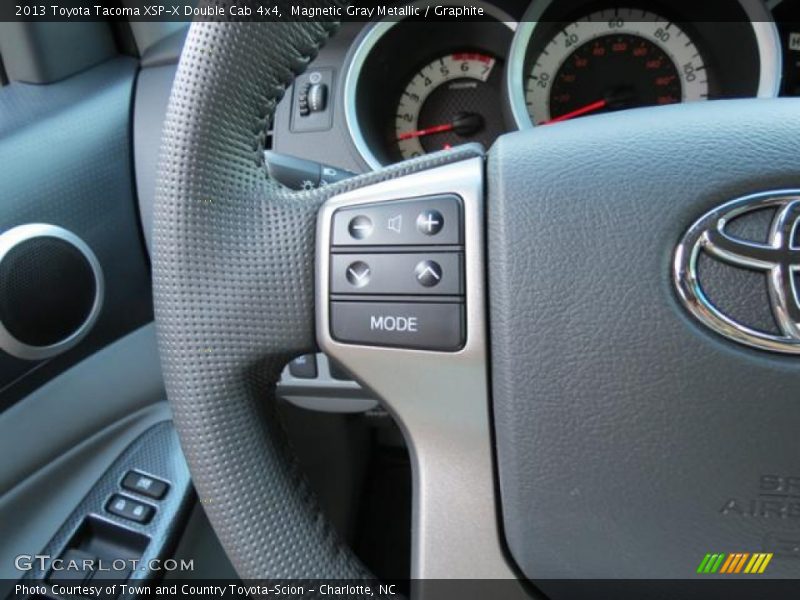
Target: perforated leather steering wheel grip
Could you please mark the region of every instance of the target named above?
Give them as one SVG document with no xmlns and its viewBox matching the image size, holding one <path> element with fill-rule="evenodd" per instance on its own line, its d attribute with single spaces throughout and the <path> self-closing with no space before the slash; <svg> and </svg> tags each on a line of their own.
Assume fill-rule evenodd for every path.
<svg viewBox="0 0 800 600">
<path fill-rule="evenodd" d="M 314 191 L 292 193 L 268 179 L 262 160 L 267 123 L 288 85 L 302 71 L 335 28 L 335 23 L 288 22 L 276 23 L 200 22 L 191 25 L 174 83 L 164 128 L 154 218 L 153 274 L 159 349 L 174 419 L 199 497 L 217 534 L 242 579 L 291 578 L 370 578 L 370 574 L 333 531 L 299 470 L 276 417 L 274 387 L 282 368 L 292 357 L 314 349 L 314 239 L 316 212 L 330 195 L 481 154 L 480 148 L 470 146 L 424 157 Z"/>
</svg>

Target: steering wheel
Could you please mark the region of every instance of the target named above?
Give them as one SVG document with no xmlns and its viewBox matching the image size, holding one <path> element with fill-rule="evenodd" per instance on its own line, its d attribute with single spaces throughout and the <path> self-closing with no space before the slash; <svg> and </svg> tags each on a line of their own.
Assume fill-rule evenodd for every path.
<svg viewBox="0 0 800 600">
<path fill-rule="evenodd" d="M 794 356 L 748 347 L 710 328 L 685 307 L 674 265 L 684 235 L 703 215 L 736 198 L 777 190 L 784 199 L 799 182 L 800 104 L 794 100 L 735 100 L 632 110 L 505 135 L 486 153 L 470 145 L 415 159 L 312 191 L 289 191 L 267 177 L 262 156 L 266 126 L 284 92 L 335 30 L 335 22 L 240 23 L 200 21 L 191 26 L 175 79 L 164 130 L 155 218 L 153 271 L 159 346 L 174 419 L 198 494 L 231 561 L 242 579 L 314 578 L 371 579 L 371 575 L 335 535 L 299 470 L 274 413 L 275 386 L 283 366 L 295 356 L 322 348 L 380 397 L 402 428 L 410 449 L 414 473 L 412 578 L 423 580 L 466 578 L 507 580 L 507 597 L 525 597 L 534 591 L 516 583 L 526 578 L 558 599 L 546 582 L 570 578 L 693 579 L 705 553 L 773 553 L 770 575 L 797 576 L 797 564 L 780 555 L 798 536 L 800 365 Z M 420 247 L 412 236 L 383 253 L 451 253 L 460 261 L 459 282 L 449 296 L 344 299 L 335 287 L 339 255 L 360 257 L 374 248 L 357 234 L 343 241 L 354 216 L 415 214 L 431 200 L 452 202 L 442 210 L 452 236 L 445 245 Z M 713 304 L 740 322 L 770 309 L 750 271 L 702 265 L 701 273 L 713 278 Z M 418 315 L 405 332 L 383 320 L 378 338 L 371 318 L 391 313 Z M 461 590 L 460 597 L 483 596 L 479 588 Z"/>
</svg>

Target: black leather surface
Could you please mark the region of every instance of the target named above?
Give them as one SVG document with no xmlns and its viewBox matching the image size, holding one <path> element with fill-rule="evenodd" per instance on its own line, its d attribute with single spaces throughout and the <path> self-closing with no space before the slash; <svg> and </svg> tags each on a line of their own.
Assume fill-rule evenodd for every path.
<svg viewBox="0 0 800 600">
<path fill-rule="evenodd" d="M 694 322 L 678 303 L 671 284 L 671 260 L 677 241 L 692 222 L 712 207 L 744 194 L 800 185 L 800 102 L 793 100 L 751 100 L 691 104 L 592 117 L 505 136 L 490 150 L 488 182 L 489 269 L 493 397 L 504 530 L 512 556 L 524 574 L 548 591 L 545 578 L 692 578 L 705 552 L 778 552 L 778 539 L 800 540 L 800 513 L 791 510 L 793 497 L 767 497 L 759 487 L 760 476 L 796 476 L 800 454 L 800 361 L 734 345 Z M 778 553 L 768 568 L 771 576 L 800 577 L 800 560 Z M 732 499 L 744 510 L 723 511 Z"/>
<path fill-rule="evenodd" d="M 361 564 L 339 540 L 320 511 L 288 448 L 274 412 L 274 384 L 287 360 L 314 347 L 313 271 L 316 211 L 325 198 L 338 192 L 479 154 L 481 149 L 468 147 L 406 163 L 314 192 L 292 193 L 267 180 L 261 161 L 266 122 L 286 87 L 332 31 L 332 23 L 194 23 L 191 28 L 175 80 L 166 120 L 154 221 L 154 270 L 156 311 L 160 349 L 169 399 L 193 479 L 211 522 L 241 578 L 351 578 L 370 577 Z"/>
</svg>

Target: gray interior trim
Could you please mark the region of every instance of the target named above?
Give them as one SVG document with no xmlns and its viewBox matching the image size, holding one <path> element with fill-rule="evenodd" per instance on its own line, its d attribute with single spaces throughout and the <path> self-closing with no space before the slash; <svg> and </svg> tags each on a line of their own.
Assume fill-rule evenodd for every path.
<svg viewBox="0 0 800 600">
<path fill-rule="evenodd" d="M 293 376 L 288 365 L 284 369 L 277 387 L 277 396 L 294 405 L 309 410 L 336 413 L 356 413 L 368 411 L 377 407 L 379 403 L 355 381 L 337 379 L 332 376 L 329 359 L 322 353 L 316 353 L 318 374 L 316 378 L 298 378 Z"/>
<path fill-rule="evenodd" d="M 169 29 L 172 33 L 149 46 L 142 54 L 140 65 L 142 69 L 152 68 L 169 64 L 177 64 L 188 30 L 188 25 L 184 24 L 178 24 L 181 25 L 177 30 Z M 146 23 L 136 23 L 137 27 L 140 27 Z M 132 29 L 137 30 L 131 22 Z M 147 23 L 149 25 L 154 25 L 157 23 Z"/>
<path fill-rule="evenodd" d="M 173 558 L 178 561 L 185 560 L 193 560 L 195 569 L 190 571 L 169 571 L 164 574 L 164 580 L 168 585 L 172 579 L 184 581 L 188 579 L 211 580 L 234 580 L 238 577 L 213 530 L 201 503 L 197 502 L 184 529 L 183 534 L 173 554 Z"/>
<path fill-rule="evenodd" d="M 13 82 L 0 91 L 0 196 L 2 203 L 0 214 L 0 232 L 25 223 L 42 222 L 55 224 L 75 233 L 89 245 L 102 265 L 105 282 L 104 307 L 91 333 L 72 350 L 45 363 L 35 364 L 0 353 L 0 387 L 6 386 L 0 396 L 2 409 L 20 400 L 46 381 L 114 340 L 152 321 L 150 278 L 138 222 L 132 174 L 130 111 L 138 62 L 129 57 L 118 57 L 59 82 L 47 85 L 30 85 Z"/>
<path fill-rule="evenodd" d="M 143 63 L 150 54 L 158 51 L 158 47 L 162 45 L 165 41 L 177 33 L 181 38 L 181 45 L 188 29 L 188 23 L 180 21 L 156 21 L 130 20 L 128 22 L 139 53 L 142 57 Z"/>
<path fill-rule="evenodd" d="M 5 493 L 31 474 L 48 464 L 86 438 L 132 413 L 166 397 L 156 348 L 155 327 L 151 324 L 124 337 L 74 366 L 0 414 L 0 456 L 16 458 L 7 461 L 0 473 L 0 496 Z"/>
<path fill-rule="evenodd" d="M 110 28 L 106 22 L 73 21 L 66 25 L 62 22 L 33 21 L 29 22 L 0 22 L 0 51 L 9 80 L 26 83 L 45 84 L 63 79 L 111 58 L 117 54 Z"/>
<path fill-rule="evenodd" d="M 167 106 L 177 66 L 173 64 L 142 69 L 138 76 L 133 109 L 133 148 L 135 160 L 135 172 L 138 204 L 143 233 L 148 250 L 152 249 L 152 235 L 153 213 L 155 198 L 157 169 L 162 127 L 165 119 Z"/>
<path fill-rule="evenodd" d="M 56 343 L 45 346 L 35 346 L 27 344 L 14 337 L 0 319 L 0 349 L 18 358 L 29 360 L 39 360 L 53 357 L 75 346 L 90 332 L 98 317 L 102 308 L 105 290 L 102 268 L 96 256 L 89 246 L 79 237 L 70 231 L 55 225 L 43 223 L 31 223 L 11 228 L 0 235 L 0 263 L 5 258 L 6 254 L 18 245 L 36 238 L 56 238 L 68 243 L 78 250 L 89 264 L 93 272 L 95 287 L 95 298 L 86 319 L 74 332 Z"/>
<path fill-rule="evenodd" d="M 483 202 L 483 158 L 475 158 L 359 189 L 332 198 L 320 210 L 317 228 L 317 336 L 321 349 L 352 372 L 364 386 L 381 398 L 404 432 L 411 456 L 414 480 L 411 578 L 416 579 L 516 579 L 504 556 L 498 522 L 498 501 L 495 490 L 488 394 L 485 309 Z M 467 342 L 462 350 L 451 353 L 372 347 L 339 343 L 330 336 L 329 301 L 330 236 L 333 212 L 340 207 L 442 193 L 457 193 L 464 202 Z M 419 582 L 415 598 L 435 597 L 424 582 Z M 520 597 L 525 597 L 523 590 L 514 586 Z"/>
</svg>

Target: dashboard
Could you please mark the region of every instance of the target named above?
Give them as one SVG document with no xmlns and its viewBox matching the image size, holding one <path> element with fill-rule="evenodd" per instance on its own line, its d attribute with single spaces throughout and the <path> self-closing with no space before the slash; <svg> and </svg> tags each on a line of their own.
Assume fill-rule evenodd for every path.
<svg viewBox="0 0 800 600">
<path fill-rule="evenodd" d="M 528 5 L 506 0 L 478 3 L 484 13 L 479 17 L 434 21 L 411 17 L 347 25 L 333 48 L 322 53 L 312 67 L 326 86 L 328 117 L 315 116 L 313 106 L 319 107 L 319 84 L 299 81 L 290 101 L 276 116 L 275 149 L 300 155 L 347 142 L 351 157 L 339 150 L 322 157 L 306 156 L 328 162 L 335 156 L 342 167 L 360 172 L 465 143 L 478 142 L 488 148 L 499 135 L 514 130 L 546 126 L 608 112 L 674 103 L 800 94 L 800 3 L 796 0 L 707 0 L 691 3 L 673 0 L 535 0 Z"/>
</svg>

